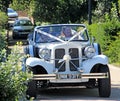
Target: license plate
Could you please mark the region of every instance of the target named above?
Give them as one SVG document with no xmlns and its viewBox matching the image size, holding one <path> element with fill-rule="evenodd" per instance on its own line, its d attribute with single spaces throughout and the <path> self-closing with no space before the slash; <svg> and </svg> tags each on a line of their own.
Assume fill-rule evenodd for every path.
<svg viewBox="0 0 120 101">
<path fill-rule="evenodd" d="M 29 34 L 26 32 L 22 32 L 19 34 Z"/>
<path fill-rule="evenodd" d="M 61 79 L 80 79 L 81 78 L 80 74 L 59 74 L 58 78 Z"/>
</svg>

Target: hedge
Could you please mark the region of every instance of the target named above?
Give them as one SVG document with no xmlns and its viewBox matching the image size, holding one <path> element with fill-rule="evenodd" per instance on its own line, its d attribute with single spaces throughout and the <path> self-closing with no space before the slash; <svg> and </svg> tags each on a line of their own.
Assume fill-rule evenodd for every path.
<svg viewBox="0 0 120 101">
<path fill-rule="evenodd" d="M 120 51 L 119 53 L 120 49 L 120 43 L 119 45 L 120 41 L 120 22 L 118 21 L 111 20 L 110 22 L 101 23 L 93 24 L 88 26 L 90 35 L 94 36 L 96 38 L 96 42 L 100 43 L 103 54 L 107 55 L 109 57 L 110 63 L 115 63 L 119 64 L 118 63 L 120 64 Z"/>
</svg>

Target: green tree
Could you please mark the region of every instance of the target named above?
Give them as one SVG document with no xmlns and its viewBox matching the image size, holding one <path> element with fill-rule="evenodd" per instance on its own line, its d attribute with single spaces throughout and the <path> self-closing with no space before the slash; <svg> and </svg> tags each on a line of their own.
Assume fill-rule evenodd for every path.
<svg viewBox="0 0 120 101">
<path fill-rule="evenodd" d="M 7 12 L 7 8 L 8 8 L 10 3 L 11 3 L 12 0 L 0 0 L 0 11 Z"/>
<path fill-rule="evenodd" d="M 30 4 L 31 0 L 12 0 L 12 4 L 11 2 L 10 7 L 16 10 L 28 10 L 29 6 L 29 2 Z"/>
<path fill-rule="evenodd" d="M 83 0 L 55 0 L 51 2 L 50 0 L 32 0 L 30 4 L 30 8 L 32 8 L 32 10 L 30 10 L 32 15 L 35 19 L 36 21 L 45 22 L 59 23 L 63 23 L 76 22 L 81 20 L 82 21 L 85 16 L 86 14 L 87 16 L 87 2 Z"/>
</svg>

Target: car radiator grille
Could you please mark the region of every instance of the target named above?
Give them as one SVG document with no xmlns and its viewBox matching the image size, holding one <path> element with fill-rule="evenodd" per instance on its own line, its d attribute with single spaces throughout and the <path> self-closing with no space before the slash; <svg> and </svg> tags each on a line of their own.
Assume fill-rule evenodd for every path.
<svg viewBox="0 0 120 101">
<path fill-rule="evenodd" d="M 32 30 L 19 30 L 19 32 L 30 32 Z"/>
<path fill-rule="evenodd" d="M 67 50 L 66 50 L 62 48 L 60 49 L 56 49 L 55 52 L 55 60 L 56 58 L 55 63 L 55 67 L 58 68 L 59 73 L 60 72 L 64 72 L 66 69 L 66 64 L 68 63 L 63 61 L 59 63 L 59 59 L 63 59 L 63 55 L 64 56 L 66 52 L 71 56 L 71 59 L 68 64 L 69 66 L 69 70 L 72 71 L 76 71 L 79 66 L 79 58 L 78 60 L 79 56 L 79 52 L 78 48 L 70 48 Z M 72 60 L 73 59 L 75 60 Z"/>
</svg>

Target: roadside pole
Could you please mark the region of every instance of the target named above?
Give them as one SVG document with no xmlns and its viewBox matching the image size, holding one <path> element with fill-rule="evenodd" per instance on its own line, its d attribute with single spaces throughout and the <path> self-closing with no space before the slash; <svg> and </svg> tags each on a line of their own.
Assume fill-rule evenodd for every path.
<svg viewBox="0 0 120 101">
<path fill-rule="evenodd" d="M 89 25 L 92 24 L 92 14 L 91 9 L 92 3 L 91 5 L 91 0 L 88 0 L 88 23 Z"/>
</svg>

